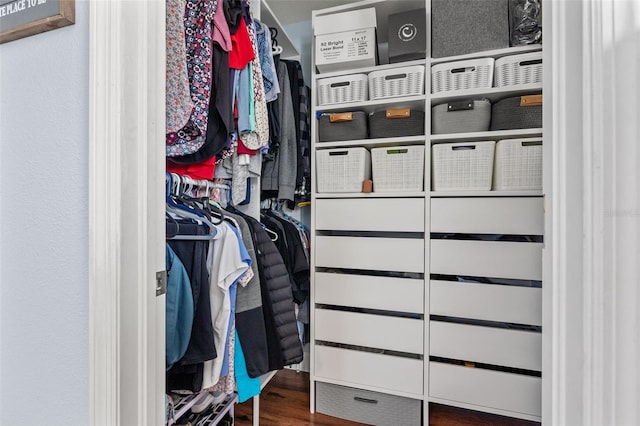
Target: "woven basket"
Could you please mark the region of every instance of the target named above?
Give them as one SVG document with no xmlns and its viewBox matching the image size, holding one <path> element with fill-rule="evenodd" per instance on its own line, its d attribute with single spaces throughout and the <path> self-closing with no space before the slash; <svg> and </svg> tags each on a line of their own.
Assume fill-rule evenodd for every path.
<svg viewBox="0 0 640 426">
<path fill-rule="evenodd" d="M 377 71 L 369 73 L 369 99 L 372 100 L 395 97 L 405 96 L 420 95 L 424 94 L 424 73 L 425 67 L 421 65 Z"/>
<path fill-rule="evenodd" d="M 542 95 L 528 95 L 503 99 L 495 103 L 492 107 L 490 130 L 503 130 L 533 128 L 542 128 Z"/>
<path fill-rule="evenodd" d="M 366 101 L 368 93 L 368 78 L 366 74 L 355 74 L 351 75 L 320 79 L 317 81 L 318 85 L 318 105 L 326 105 L 340 103 Z"/>
<path fill-rule="evenodd" d="M 542 167 L 543 159 L 542 138 L 528 138 L 526 139 L 511 139 L 498 141 L 496 145 L 493 190 L 542 190 Z"/>
<path fill-rule="evenodd" d="M 317 190 L 320 193 L 339 192 L 362 192 L 362 187 L 363 181 L 371 178 L 371 166 L 370 153 L 366 148 L 356 147 L 357 148 L 338 149 L 318 150 L 316 154 L 316 160 Z"/>
<path fill-rule="evenodd" d="M 423 146 L 397 146 L 393 147 L 375 148 L 371 150 L 372 172 L 374 187 L 374 192 L 392 192 L 413 191 L 418 192 L 423 190 L 424 176 L 424 158 L 425 150 Z"/>
<path fill-rule="evenodd" d="M 432 134 L 440 134 L 470 132 L 480 132 L 488 130 L 491 118 L 491 104 L 489 100 L 485 99 L 479 100 L 466 100 L 447 103 L 434 106 L 431 112 L 431 130 Z"/>
<path fill-rule="evenodd" d="M 369 115 L 369 132 L 371 138 L 402 137 L 405 136 L 416 136 L 424 134 L 424 123 L 425 115 L 423 111 L 414 110 L 408 109 L 388 109 L 375 112 Z"/>
<path fill-rule="evenodd" d="M 431 81 L 432 87 L 432 93 L 435 93 L 447 91 L 464 90 L 480 88 L 492 88 L 493 76 L 494 58 L 481 58 L 476 59 L 446 63 L 434 65 L 431 69 L 432 77 Z"/>
<path fill-rule="evenodd" d="M 362 111 L 355 111 L 346 113 L 324 113 L 319 116 L 318 133 L 319 142 L 325 142 L 338 141 L 366 139 L 368 134 L 367 127 L 367 114 Z"/>
<path fill-rule="evenodd" d="M 495 61 L 495 87 L 501 87 L 515 85 L 538 83 L 542 83 L 542 74 L 543 70 L 542 59 L 542 52 L 534 52 L 525 54 L 507 56 L 500 58 Z"/>
<path fill-rule="evenodd" d="M 491 190 L 495 141 L 482 141 L 480 142 L 466 142 L 446 144 L 437 144 L 433 146 L 433 191 L 474 190 Z"/>
</svg>

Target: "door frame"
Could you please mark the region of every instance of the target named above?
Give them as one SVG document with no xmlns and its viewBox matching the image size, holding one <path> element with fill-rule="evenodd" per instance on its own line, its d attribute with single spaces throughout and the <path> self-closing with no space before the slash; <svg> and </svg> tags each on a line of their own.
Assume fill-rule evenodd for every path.
<svg viewBox="0 0 640 426">
<path fill-rule="evenodd" d="M 90 425 L 145 424 L 164 424 L 164 297 L 155 297 L 155 272 L 164 269 L 163 190 L 164 157 L 165 2 L 116 0 L 90 2 L 90 175 L 89 260 Z M 543 315 L 543 424 L 566 424 L 577 418 L 587 422 L 602 420 L 603 395 L 615 385 L 603 382 L 601 362 L 605 343 L 601 338 L 606 320 L 598 309 L 606 296 L 598 279 L 587 279 L 585 289 L 575 287 L 585 274 L 598 272 L 584 263 L 600 255 L 601 239 L 583 239 L 583 233 L 596 230 L 593 224 L 602 219 L 603 187 L 596 181 L 582 178 L 598 173 L 600 165 L 588 156 L 601 148 L 602 136 L 593 123 L 584 123 L 584 117 L 597 118 L 600 95 L 591 85 L 602 77 L 597 70 L 576 74 L 576 67 L 602 55 L 601 31 L 603 1 L 589 2 L 543 0 L 545 25 L 544 74 L 545 111 L 544 150 L 546 224 L 544 258 Z M 587 391 L 592 385 L 604 385 L 599 393 Z"/>
<path fill-rule="evenodd" d="M 91 2 L 90 7 L 89 216 L 89 424 L 94 425 L 116 425 L 123 424 L 164 425 L 164 320 L 165 306 L 164 296 L 156 297 L 156 272 L 164 270 L 164 227 L 165 55 L 165 1 L 110 0 Z"/>
</svg>

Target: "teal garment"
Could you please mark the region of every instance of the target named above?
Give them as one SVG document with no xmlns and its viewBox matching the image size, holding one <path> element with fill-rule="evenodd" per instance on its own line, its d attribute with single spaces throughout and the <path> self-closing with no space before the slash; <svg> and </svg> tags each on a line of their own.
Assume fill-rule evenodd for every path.
<svg viewBox="0 0 640 426">
<path fill-rule="evenodd" d="M 189 343 L 194 317 L 194 310 L 192 290 L 188 275 L 182 263 L 171 247 L 167 243 L 166 251 L 167 290 L 166 295 L 166 369 L 168 370 L 178 361 L 183 357 L 187 349 Z"/>
<path fill-rule="evenodd" d="M 251 398 L 260 394 L 261 390 L 261 382 L 259 377 L 253 378 L 249 377 L 247 370 L 245 359 L 240 340 L 236 330 L 235 333 L 235 341 L 234 364 L 236 384 L 238 395 L 238 399 L 240 403 L 244 402 Z"/>
</svg>

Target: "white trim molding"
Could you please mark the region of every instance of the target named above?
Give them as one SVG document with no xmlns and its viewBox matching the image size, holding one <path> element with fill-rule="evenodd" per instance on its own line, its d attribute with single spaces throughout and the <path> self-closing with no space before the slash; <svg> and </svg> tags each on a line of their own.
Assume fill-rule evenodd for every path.
<svg viewBox="0 0 640 426">
<path fill-rule="evenodd" d="M 164 424 L 164 297 L 156 297 L 155 272 L 164 270 L 164 206 L 165 72 L 165 2 L 114 0 L 91 2 L 90 21 L 90 157 L 89 161 L 90 195 L 90 425 L 111 425 L 130 424 L 147 425 Z"/>
<path fill-rule="evenodd" d="M 122 101 L 119 91 L 121 84 L 120 61 L 121 3 L 97 1 L 90 4 L 90 131 L 89 164 L 89 264 L 90 368 L 90 425 L 115 425 L 119 423 L 120 415 L 118 399 L 120 384 L 118 372 L 120 363 L 118 348 L 120 327 L 118 305 L 120 297 L 120 271 L 121 203 L 120 191 L 121 183 L 121 145 L 122 121 L 120 106 Z"/>
<path fill-rule="evenodd" d="M 640 425 L 640 413 L 637 401 L 640 393 L 640 370 L 636 362 L 640 357 L 639 279 L 640 251 L 640 222 L 639 193 L 640 148 L 638 144 L 640 100 L 640 3 L 633 1 L 594 0 L 589 2 L 569 1 L 546 1 L 545 72 L 545 193 L 547 197 L 544 302 L 545 310 L 543 328 L 545 335 L 543 418 L 544 424 L 617 425 Z"/>
</svg>

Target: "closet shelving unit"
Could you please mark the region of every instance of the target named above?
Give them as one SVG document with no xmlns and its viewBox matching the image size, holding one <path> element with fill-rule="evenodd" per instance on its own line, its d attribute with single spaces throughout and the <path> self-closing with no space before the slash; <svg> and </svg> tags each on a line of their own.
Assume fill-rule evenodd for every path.
<svg viewBox="0 0 640 426">
<path fill-rule="evenodd" d="M 314 11 L 313 18 L 358 9 L 376 7 L 378 45 L 386 43 L 388 14 L 423 8 L 427 10 L 427 59 L 313 75 L 312 112 L 371 111 L 393 107 L 407 107 L 425 110 L 425 134 L 420 136 L 329 142 L 318 142 L 317 120 L 312 123 L 312 174 L 316 177 L 316 151 L 333 148 L 421 145 L 425 148 L 424 191 L 384 193 L 317 193 L 315 182 L 312 196 L 311 357 L 311 410 L 373 424 L 428 424 L 429 402 L 537 421 L 541 420 L 541 360 L 543 191 L 431 191 L 431 147 L 439 143 L 542 137 L 543 128 L 431 135 L 431 106 L 462 99 L 485 98 L 494 101 L 509 97 L 542 93 L 542 83 L 431 94 L 431 65 L 474 58 L 503 56 L 540 51 L 543 45 L 521 46 L 442 58 L 430 58 L 431 0 L 366 0 L 345 5 Z M 425 95 L 324 106 L 317 106 L 317 79 L 361 73 L 419 64 L 425 66 Z"/>
</svg>

